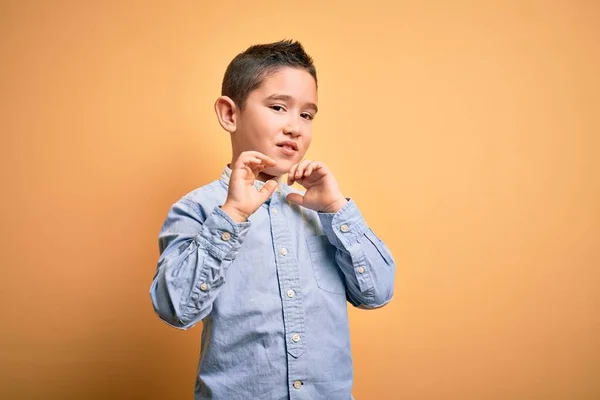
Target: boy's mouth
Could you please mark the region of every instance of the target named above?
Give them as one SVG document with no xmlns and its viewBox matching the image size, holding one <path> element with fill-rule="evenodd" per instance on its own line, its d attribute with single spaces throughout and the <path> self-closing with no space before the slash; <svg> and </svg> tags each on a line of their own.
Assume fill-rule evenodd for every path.
<svg viewBox="0 0 600 400">
<path fill-rule="evenodd" d="M 282 153 L 287 156 L 294 156 L 297 152 L 298 151 L 293 148 L 295 147 L 285 144 L 283 145 L 277 145 L 281 150 Z"/>
<path fill-rule="evenodd" d="M 278 143 L 277 146 L 282 148 L 286 148 L 291 150 L 298 151 L 298 146 L 295 142 L 289 141 L 283 141 L 285 142 Z"/>
</svg>

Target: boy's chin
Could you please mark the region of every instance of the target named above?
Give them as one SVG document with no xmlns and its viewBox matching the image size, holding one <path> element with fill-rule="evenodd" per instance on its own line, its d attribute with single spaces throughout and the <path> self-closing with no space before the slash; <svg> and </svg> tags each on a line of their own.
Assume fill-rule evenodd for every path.
<svg viewBox="0 0 600 400">
<path fill-rule="evenodd" d="M 281 176 L 285 174 L 289 171 L 289 168 L 287 169 L 275 166 L 276 167 L 267 168 L 262 171 L 262 173 L 270 176 L 277 177 Z"/>
</svg>

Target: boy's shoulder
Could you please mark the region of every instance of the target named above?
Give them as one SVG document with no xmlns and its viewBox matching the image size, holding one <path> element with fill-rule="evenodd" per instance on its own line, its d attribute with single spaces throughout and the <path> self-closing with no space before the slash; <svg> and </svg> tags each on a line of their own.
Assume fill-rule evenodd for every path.
<svg viewBox="0 0 600 400">
<path fill-rule="evenodd" d="M 224 200 L 227 194 L 227 187 L 218 179 L 188 192 L 179 198 L 175 204 L 182 203 L 186 203 L 197 207 L 210 206 Z"/>
</svg>

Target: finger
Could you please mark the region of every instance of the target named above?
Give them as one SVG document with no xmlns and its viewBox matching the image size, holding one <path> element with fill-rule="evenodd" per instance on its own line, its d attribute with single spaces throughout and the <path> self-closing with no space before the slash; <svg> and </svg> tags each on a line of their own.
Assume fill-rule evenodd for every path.
<svg viewBox="0 0 600 400">
<path fill-rule="evenodd" d="M 245 163 L 242 162 L 240 167 L 237 167 L 241 170 L 245 171 L 246 173 L 246 178 L 248 178 L 251 176 L 257 177 L 255 176 L 261 171 L 265 168 L 260 168 L 260 163 L 256 161 L 248 161 Z"/>
<path fill-rule="evenodd" d="M 267 167 L 273 165 L 267 160 L 263 159 L 247 154 L 242 154 L 236 161 L 235 168 L 247 169 L 247 168 L 254 172 L 260 171 Z"/>
<path fill-rule="evenodd" d="M 240 154 L 240 157 L 245 158 L 256 158 L 268 165 L 272 165 L 275 164 L 275 160 L 268 156 L 260 152 L 256 151 L 245 151 Z"/>
<path fill-rule="evenodd" d="M 258 164 L 260 165 L 254 165 L 249 167 L 254 177 L 255 180 L 256 178 L 260 172 L 261 172 L 267 167 L 262 164 Z"/>
<path fill-rule="evenodd" d="M 291 203 L 301 205 L 303 204 L 304 196 L 301 195 L 296 193 L 291 193 L 286 196 L 286 200 Z"/>
<path fill-rule="evenodd" d="M 293 183 L 295 179 L 294 178 L 294 176 L 295 172 L 299 164 L 294 164 L 296 165 L 293 165 L 288 173 L 288 185 L 294 184 Z"/>
<path fill-rule="evenodd" d="M 262 196 L 262 202 L 264 203 L 273 193 L 277 187 L 278 183 L 276 179 L 269 179 L 269 180 L 265 182 L 265 184 L 259 191 L 259 192 Z"/>
<path fill-rule="evenodd" d="M 302 160 L 296 169 L 296 171 L 294 174 L 294 180 L 297 182 L 301 179 L 303 174 L 304 174 L 304 169 L 307 164 L 307 161 L 310 162 L 309 160 Z"/>
<path fill-rule="evenodd" d="M 294 178 L 297 179 L 303 176 L 304 171 L 307 165 L 311 163 L 313 161 L 309 160 L 303 160 L 298 167 L 294 175 Z"/>
<path fill-rule="evenodd" d="M 320 163 L 315 161 L 308 165 L 304 174 L 305 177 L 309 177 L 312 173 L 314 171 L 320 168 Z"/>
<path fill-rule="evenodd" d="M 234 164 L 234 168 L 245 168 L 246 166 L 251 167 L 249 166 L 260 164 L 262 161 L 258 158 L 252 156 L 244 155 L 240 155 Z"/>
</svg>

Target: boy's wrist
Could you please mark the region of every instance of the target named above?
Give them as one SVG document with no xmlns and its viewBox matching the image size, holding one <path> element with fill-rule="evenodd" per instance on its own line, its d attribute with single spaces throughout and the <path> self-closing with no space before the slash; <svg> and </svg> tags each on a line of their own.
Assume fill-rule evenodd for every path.
<svg viewBox="0 0 600 400">
<path fill-rule="evenodd" d="M 249 219 L 247 218 L 250 216 L 240 211 L 232 205 L 225 202 L 221 207 L 221 209 L 231 217 L 235 222 L 240 223 L 245 222 Z"/>
<path fill-rule="evenodd" d="M 348 202 L 348 200 L 344 197 L 342 197 L 327 207 L 323 210 L 320 212 L 327 213 L 331 213 L 335 214 L 336 213 L 344 207 Z"/>
</svg>

